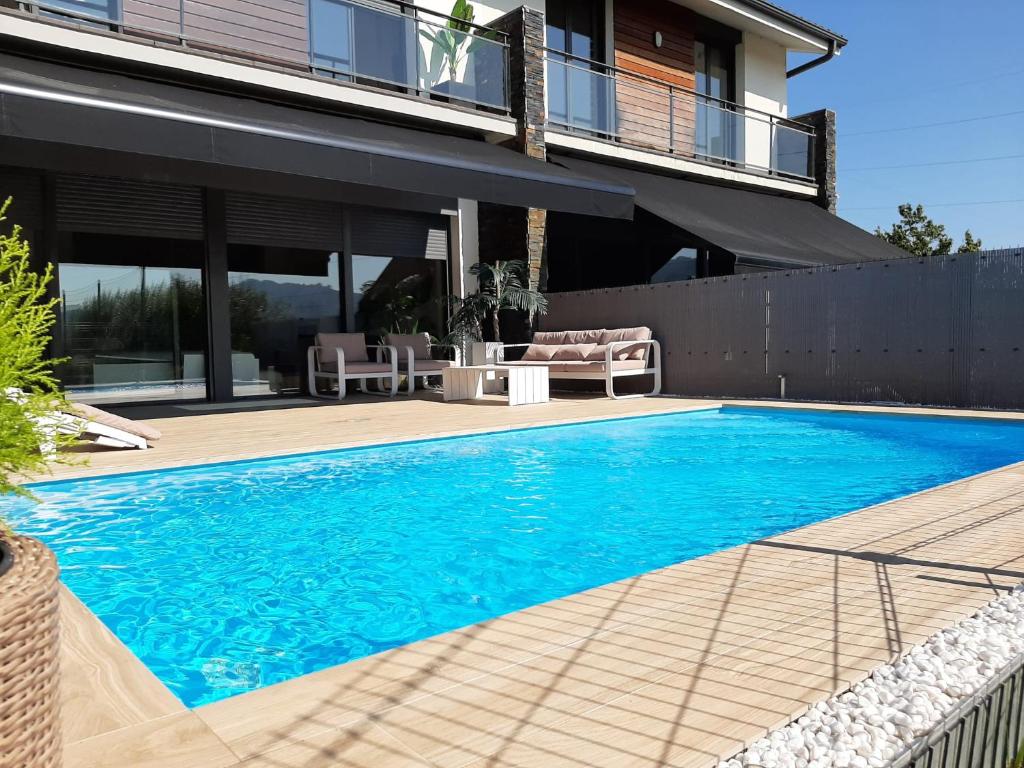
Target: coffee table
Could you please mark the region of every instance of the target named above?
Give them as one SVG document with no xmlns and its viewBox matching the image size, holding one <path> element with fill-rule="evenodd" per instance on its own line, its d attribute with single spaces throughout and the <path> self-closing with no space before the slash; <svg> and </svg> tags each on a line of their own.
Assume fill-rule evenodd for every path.
<svg viewBox="0 0 1024 768">
<path fill-rule="evenodd" d="M 487 385 L 491 382 L 506 379 L 508 405 L 513 406 L 544 403 L 549 401 L 549 385 L 548 368 L 543 366 L 490 365 L 450 367 L 443 369 L 442 374 L 445 401 L 471 400 L 482 399 L 485 393 L 501 390 Z"/>
</svg>

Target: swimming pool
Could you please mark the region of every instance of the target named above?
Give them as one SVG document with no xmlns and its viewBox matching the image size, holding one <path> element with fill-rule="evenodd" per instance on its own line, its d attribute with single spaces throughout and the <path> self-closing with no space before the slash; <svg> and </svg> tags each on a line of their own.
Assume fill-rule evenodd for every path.
<svg viewBox="0 0 1024 768">
<path fill-rule="evenodd" d="M 955 479 L 1024 459 L 1024 424 L 966 419 L 728 408 L 92 479 L 35 484 L 40 506 L 6 498 L 0 505 L 20 532 L 42 538 L 58 553 L 65 582 L 181 700 L 192 707 L 666 565 L 757 539 Z"/>
</svg>

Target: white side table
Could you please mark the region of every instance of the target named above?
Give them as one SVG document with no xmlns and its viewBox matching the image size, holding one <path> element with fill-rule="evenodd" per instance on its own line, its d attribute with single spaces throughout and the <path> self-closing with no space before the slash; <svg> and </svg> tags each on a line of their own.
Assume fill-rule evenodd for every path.
<svg viewBox="0 0 1024 768">
<path fill-rule="evenodd" d="M 549 381 L 547 366 L 481 365 L 475 366 L 449 367 L 442 370 L 442 375 L 445 401 L 469 400 L 482 399 L 485 393 L 488 378 L 497 379 L 506 379 L 508 384 L 508 402 L 510 406 L 544 403 L 549 401 Z"/>
</svg>

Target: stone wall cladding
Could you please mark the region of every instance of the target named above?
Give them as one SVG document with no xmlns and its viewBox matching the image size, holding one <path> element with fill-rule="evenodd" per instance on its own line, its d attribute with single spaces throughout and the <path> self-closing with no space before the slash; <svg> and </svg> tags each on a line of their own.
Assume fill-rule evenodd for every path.
<svg viewBox="0 0 1024 768">
<path fill-rule="evenodd" d="M 823 109 L 791 118 L 793 120 L 813 127 L 816 132 L 814 151 L 814 173 L 819 189 L 817 203 L 831 213 L 836 214 L 838 194 L 837 192 L 836 149 L 836 113 L 828 109 Z"/>
<path fill-rule="evenodd" d="M 517 121 L 517 135 L 510 147 L 537 160 L 546 161 L 545 127 L 544 44 L 545 22 L 543 13 L 523 6 L 494 21 L 491 26 L 509 35 L 510 101 L 511 114 Z M 479 204 L 480 257 L 487 261 L 519 259 L 527 261 L 531 287 L 544 289 L 546 233 L 546 209 Z"/>
</svg>

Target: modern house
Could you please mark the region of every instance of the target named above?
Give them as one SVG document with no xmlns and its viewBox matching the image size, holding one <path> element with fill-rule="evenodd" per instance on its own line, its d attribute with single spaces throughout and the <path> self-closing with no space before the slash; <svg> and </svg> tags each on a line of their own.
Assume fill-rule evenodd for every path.
<svg viewBox="0 0 1024 768">
<path fill-rule="evenodd" d="M 760 0 L 542 0 L 523 7 L 497 0 L 473 3 L 474 17 L 450 18 L 448 0 L 284 0 L 274 3 L 233 0 L 0 0 L 0 194 L 16 198 L 7 218 L 24 226 L 39 263 L 56 265 L 55 292 L 63 298 L 54 351 L 69 358 L 60 375 L 74 397 L 88 401 L 199 400 L 302 391 L 304 350 L 318 331 L 428 331 L 443 336 L 447 297 L 471 289 L 469 267 L 478 260 L 521 258 L 530 264 L 532 281 L 544 290 L 570 290 L 899 256 L 901 252 L 835 217 L 835 131 L 833 114 L 787 115 L 787 63 L 789 50 L 815 54 L 820 64 L 840 52 L 844 38 Z"/>
</svg>

